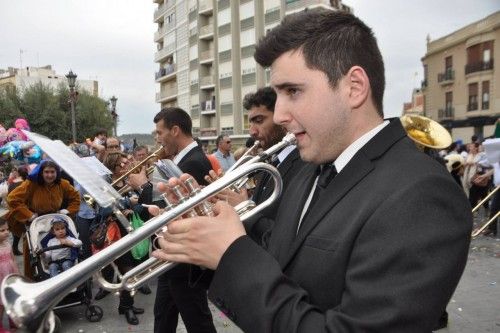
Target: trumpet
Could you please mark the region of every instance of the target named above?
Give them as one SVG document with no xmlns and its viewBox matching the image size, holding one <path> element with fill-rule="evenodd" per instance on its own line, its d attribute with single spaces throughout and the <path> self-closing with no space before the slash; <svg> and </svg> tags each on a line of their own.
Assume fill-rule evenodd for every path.
<svg viewBox="0 0 500 333">
<path fill-rule="evenodd" d="M 124 174 L 117 179 L 112 182 L 111 185 L 113 187 L 131 174 L 136 172 L 145 164 L 154 158 L 161 158 L 163 147 L 160 147 L 144 159 L 141 162 L 134 166 Z M 83 199 L 89 207 L 94 207 L 95 200 L 92 196 L 88 194 L 84 194 Z M 122 195 L 132 190 L 132 188 L 127 184 L 122 188 L 118 190 L 118 194 Z M 147 169 L 146 173 L 148 176 L 156 170 L 154 165 Z"/>
<path fill-rule="evenodd" d="M 105 248 L 88 259 L 50 279 L 36 283 L 32 283 L 26 278 L 18 274 L 13 274 L 4 278 L 0 292 L 1 299 L 8 315 L 16 325 L 30 332 L 41 332 L 45 330 L 51 330 L 55 327 L 52 309 L 61 299 L 73 289 L 114 260 L 128 251 L 137 243 L 155 234 L 176 219 L 204 204 L 206 200 L 246 176 L 257 171 L 269 172 L 274 180 L 274 190 L 269 198 L 255 208 L 241 214 L 239 218 L 243 221 L 258 213 L 273 203 L 281 195 L 282 181 L 278 170 L 271 165 L 260 162 L 262 160 L 291 144 L 295 144 L 295 137 L 290 133 L 278 144 L 270 148 L 265 152 L 242 165 L 237 169 L 227 173 L 218 180 L 201 189 L 197 189 L 197 194 L 180 202 L 177 206 L 149 220 L 142 227 L 131 232 L 116 242 Z M 148 274 L 139 278 L 143 282 L 173 267 L 175 263 L 148 259 L 149 268 L 142 267 Z M 130 285 L 128 279 L 124 279 L 120 287 L 134 289 Z M 111 289 L 116 286 L 106 286 Z"/>
</svg>

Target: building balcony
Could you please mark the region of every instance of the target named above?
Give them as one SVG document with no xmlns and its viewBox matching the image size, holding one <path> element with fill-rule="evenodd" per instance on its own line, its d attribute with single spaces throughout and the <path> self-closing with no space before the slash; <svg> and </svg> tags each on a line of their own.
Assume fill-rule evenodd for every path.
<svg viewBox="0 0 500 333">
<path fill-rule="evenodd" d="M 214 58 L 214 51 L 212 50 L 205 50 L 207 51 L 202 51 L 200 54 L 199 62 L 202 64 L 203 63 L 209 63 L 213 62 Z"/>
<path fill-rule="evenodd" d="M 154 41 L 157 42 L 164 36 L 167 31 L 167 27 L 165 24 L 164 26 L 154 33 Z"/>
<path fill-rule="evenodd" d="M 427 88 L 428 84 L 428 83 L 427 79 L 425 79 L 421 81 L 421 88 L 423 89 Z"/>
<path fill-rule="evenodd" d="M 445 72 L 441 73 L 438 74 L 438 83 L 440 83 L 441 85 L 452 84 L 455 78 L 454 70 L 451 69 L 447 69 Z"/>
<path fill-rule="evenodd" d="M 198 12 L 200 15 L 209 16 L 213 15 L 213 4 L 212 0 L 201 0 L 199 1 Z"/>
<path fill-rule="evenodd" d="M 494 63 L 492 58 L 490 61 L 484 62 L 486 61 L 481 61 L 473 63 L 467 64 L 465 67 L 465 73 L 466 75 L 471 73 L 483 71 L 490 70 L 494 68 Z"/>
<path fill-rule="evenodd" d="M 303 9 L 302 7 L 312 6 L 319 5 L 324 5 L 330 8 L 331 6 L 330 0 L 287 0 L 286 3 L 285 7 L 286 11 L 299 10 Z"/>
<path fill-rule="evenodd" d="M 160 68 L 160 70 L 159 71 L 155 73 L 155 78 L 156 82 L 164 82 L 168 81 L 176 76 L 176 72 L 177 68 L 176 69 L 176 64 L 169 64 L 164 68 Z"/>
<path fill-rule="evenodd" d="M 469 103 L 467 106 L 467 111 L 477 111 L 478 109 L 478 103 L 476 102 L 472 102 L 474 103 Z"/>
<path fill-rule="evenodd" d="M 164 3 L 163 3 L 155 10 L 154 15 L 154 22 L 158 23 L 159 22 L 161 17 L 165 14 L 168 8 L 168 6 Z"/>
<path fill-rule="evenodd" d="M 167 89 L 163 91 L 156 93 L 156 102 L 159 103 L 164 103 L 172 101 L 176 99 L 177 97 L 177 88 L 176 86 L 172 86 Z"/>
<path fill-rule="evenodd" d="M 489 101 L 483 101 L 482 104 L 482 110 L 489 110 Z"/>
<path fill-rule="evenodd" d="M 213 127 L 208 127 L 204 128 L 200 128 L 200 136 L 203 137 L 216 137 L 217 135 L 217 128 Z"/>
<path fill-rule="evenodd" d="M 210 24 L 200 27 L 199 32 L 199 38 L 203 40 L 212 40 L 214 35 L 214 30 L 213 32 L 214 27 L 213 24 Z"/>
<path fill-rule="evenodd" d="M 155 62 L 161 62 L 167 58 L 168 56 L 172 56 L 175 50 L 175 43 L 172 43 L 163 48 L 155 53 L 155 59 L 154 57 Z"/>
<path fill-rule="evenodd" d="M 213 89 L 215 86 L 215 77 L 212 75 L 207 75 L 209 76 L 205 76 L 201 77 L 200 82 L 200 89 Z"/>
<path fill-rule="evenodd" d="M 200 110 L 202 115 L 215 115 L 216 112 L 215 99 L 214 97 L 213 99 L 209 100 L 202 101 L 200 104 Z"/>
<path fill-rule="evenodd" d="M 153 0 L 153 4 L 154 3 L 160 4 L 163 3 L 163 0 Z"/>
<path fill-rule="evenodd" d="M 439 120 L 452 119 L 454 118 L 454 108 L 452 107 L 446 107 L 446 108 L 438 110 L 438 118 Z"/>
</svg>

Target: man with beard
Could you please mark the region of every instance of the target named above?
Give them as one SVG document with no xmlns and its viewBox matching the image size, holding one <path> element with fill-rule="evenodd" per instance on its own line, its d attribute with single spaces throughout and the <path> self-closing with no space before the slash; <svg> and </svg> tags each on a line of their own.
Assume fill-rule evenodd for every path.
<svg viewBox="0 0 500 333">
<path fill-rule="evenodd" d="M 265 150 L 280 142 L 287 132 L 285 128 L 273 122 L 274 109 L 276 101 L 276 92 L 270 87 L 265 87 L 258 90 L 254 93 L 247 94 L 243 101 L 243 106 L 248 112 L 248 117 L 250 125 L 249 132 L 252 138 L 259 141 L 261 147 Z M 283 192 L 285 192 L 293 177 L 304 165 L 295 146 L 289 146 L 284 149 L 274 157 L 271 163 L 277 167 L 283 181 Z M 265 246 L 265 239 L 268 231 L 272 228 L 273 222 L 280 200 L 277 200 L 260 214 L 245 223 L 246 231 L 256 242 Z M 256 176 L 257 183 L 252 200 L 257 204 L 264 202 L 271 194 L 273 189 L 274 183 L 268 173 L 261 173 Z"/>
</svg>

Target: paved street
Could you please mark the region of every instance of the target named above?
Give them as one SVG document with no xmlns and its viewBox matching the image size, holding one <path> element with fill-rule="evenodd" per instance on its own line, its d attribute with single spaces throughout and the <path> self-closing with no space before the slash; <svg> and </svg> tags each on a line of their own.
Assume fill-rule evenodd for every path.
<svg viewBox="0 0 500 333">
<path fill-rule="evenodd" d="M 442 332 L 463 333 L 500 332 L 500 239 L 484 236 L 472 241 L 467 267 L 455 294 L 449 304 L 448 309 L 450 319 L 448 328 L 438 331 Z M 118 297 L 111 295 L 95 303 L 104 309 L 104 317 L 99 323 L 90 323 L 85 319 L 84 312 L 85 308 L 81 306 L 60 310 L 56 312 L 62 321 L 62 332 L 96 332 L 111 333 L 134 332 L 153 332 L 153 307 L 154 295 L 143 295 L 139 293 L 135 298 L 136 306 L 146 308 L 146 313 L 139 316 L 140 323 L 138 326 L 128 325 L 123 315 L 119 315 L 117 311 L 118 303 Z M 218 332 L 241 332 L 237 327 L 220 313 L 215 307 L 211 306 L 214 319 Z M 180 322 L 178 332 L 187 332 Z M 154 293 L 155 286 L 151 285 Z"/>
</svg>

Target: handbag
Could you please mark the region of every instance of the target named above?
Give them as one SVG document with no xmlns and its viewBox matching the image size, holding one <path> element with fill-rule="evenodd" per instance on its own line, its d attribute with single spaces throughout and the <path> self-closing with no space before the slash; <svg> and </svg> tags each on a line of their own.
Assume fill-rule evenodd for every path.
<svg viewBox="0 0 500 333">
<path fill-rule="evenodd" d="M 145 238 L 139 242 L 131 248 L 131 253 L 134 259 L 139 260 L 143 258 L 149 254 L 150 243 L 150 239 L 149 238 Z M 134 230 L 136 230 L 144 225 L 144 223 L 138 214 L 134 212 L 131 219 L 131 225 Z"/>
<path fill-rule="evenodd" d="M 90 226 L 90 233 L 91 231 L 90 240 L 91 244 L 97 249 L 101 249 L 104 248 L 106 238 L 107 234 L 108 225 L 106 221 L 104 220 L 100 222 Z"/>
</svg>

